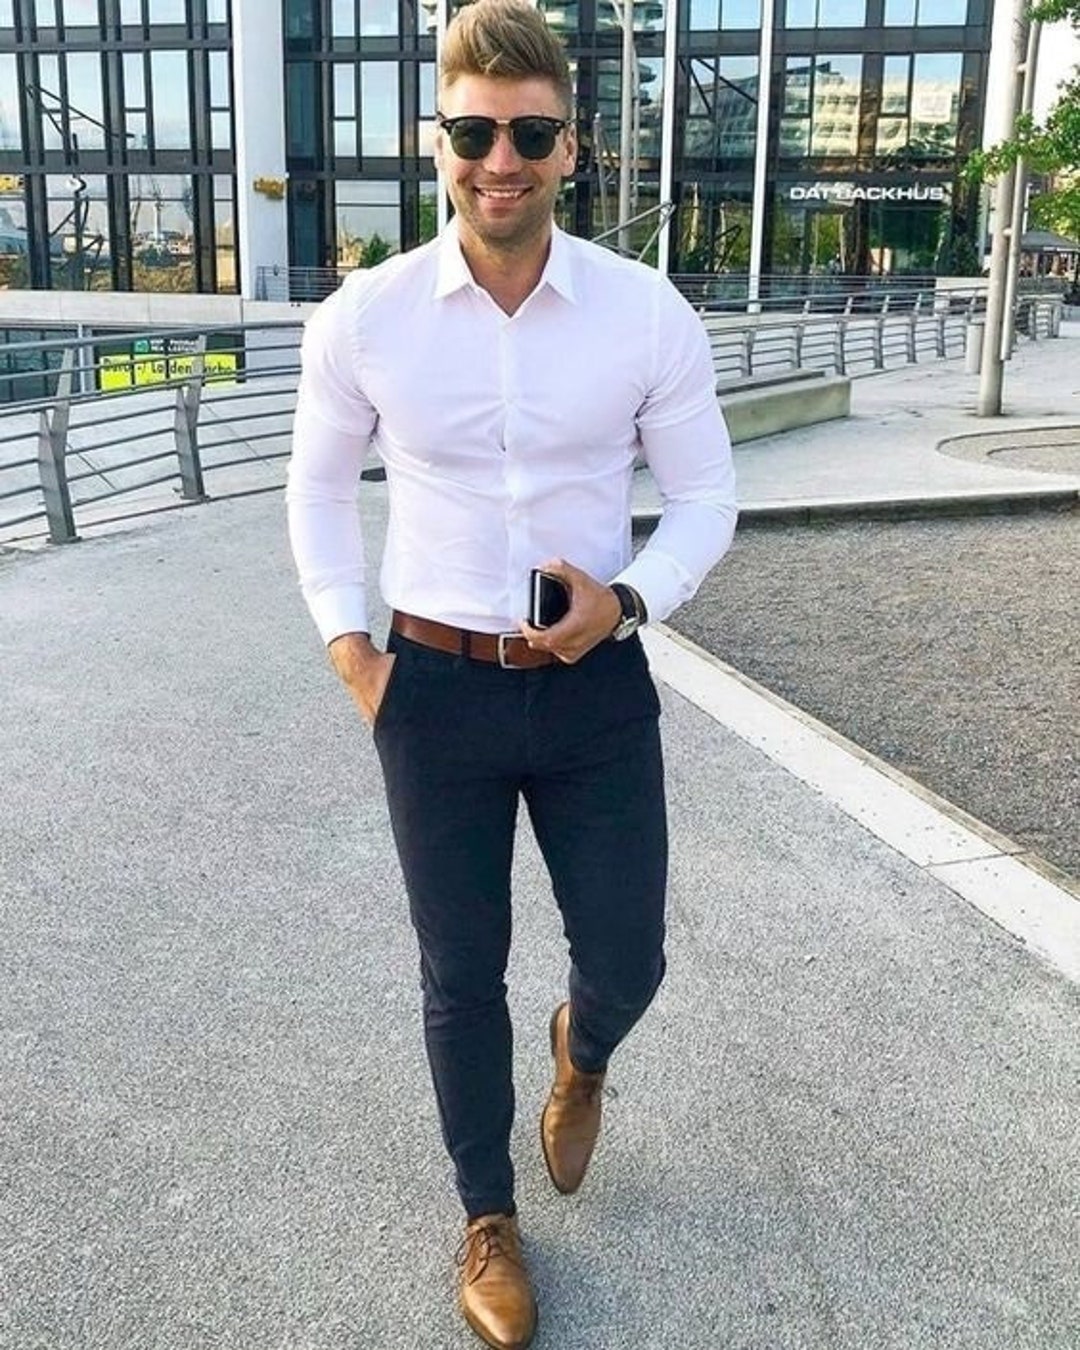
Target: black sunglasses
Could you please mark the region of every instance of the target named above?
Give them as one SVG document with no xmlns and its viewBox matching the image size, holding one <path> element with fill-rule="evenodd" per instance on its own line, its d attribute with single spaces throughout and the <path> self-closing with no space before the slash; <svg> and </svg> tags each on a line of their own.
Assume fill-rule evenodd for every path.
<svg viewBox="0 0 1080 1350">
<path fill-rule="evenodd" d="M 539 161 L 551 156 L 558 134 L 569 125 L 569 121 L 536 115 L 521 116 L 506 120 L 474 115 L 446 118 L 440 112 L 437 116 L 439 126 L 447 133 L 455 155 L 466 160 L 483 159 L 492 150 L 499 127 L 507 127 L 512 144 L 519 155 L 526 160 Z"/>
</svg>

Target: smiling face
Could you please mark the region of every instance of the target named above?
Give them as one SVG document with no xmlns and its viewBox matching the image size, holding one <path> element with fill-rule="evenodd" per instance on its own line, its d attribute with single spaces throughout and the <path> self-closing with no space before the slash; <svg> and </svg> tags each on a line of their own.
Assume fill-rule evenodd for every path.
<svg viewBox="0 0 1080 1350">
<path fill-rule="evenodd" d="M 512 145 L 507 127 L 500 127 L 490 152 L 479 160 L 465 160 L 455 155 L 446 132 L 440 129 L 436 141 L 436 163 L 443 172 L 458 219 L 459 235 L 466 258 L 477 251 L 530 257 L 545 253 L 550 236 L 554 206 L 563 178 L 573 172 L 576 156 L 576 139 L 572 125 L 557 134 L 554 150 L 544 161 L 525 160 Z M 440 91 L 440 110 L 447 119 L 471 114 L 503 120 L 534 114 L 564 121 L 568 114 L 553 83 L 546 78 L 506 79 L 463 74 Z"/>
</svg>

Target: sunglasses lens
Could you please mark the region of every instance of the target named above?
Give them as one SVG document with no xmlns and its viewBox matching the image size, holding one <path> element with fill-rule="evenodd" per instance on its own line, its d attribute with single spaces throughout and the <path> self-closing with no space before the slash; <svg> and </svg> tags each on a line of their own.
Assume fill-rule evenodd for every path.
<svg viewBox="0 0 1080 1350">
<path fill-rule="evenodd" d="M 496 124 L 488 119 L 477 117 L 463 117 L 454 120 L 450 130 L 450 142 L 454 153 L 462 159 L 473 160 L 482 158 L 489 153 L 494 143 L 496 131 Z"/>
<path fill-rule="evenodd" d="M 539 117 L 523 117 L 514 120 L 511 125 L 514 146 L 522 157 L 529 160 L 541 160 L 547 158 L 554 148 L 557 133 L 553 122 Z"/>
</svg>

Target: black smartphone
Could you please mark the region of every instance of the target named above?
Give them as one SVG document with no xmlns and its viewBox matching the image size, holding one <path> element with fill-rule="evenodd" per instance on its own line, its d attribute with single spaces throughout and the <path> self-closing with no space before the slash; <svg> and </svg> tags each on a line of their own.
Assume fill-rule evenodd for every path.
<svg viewBox="0 0 1080 1350">
<path fill-rule="evenodd" d="M 566 615 L 570 607 L 570 597 L 568 589 L 561 580 L 539 569 L 532 569 L 530 576 L 530 597 L 528 621 L 532 627 L 539 629 L 551 627 Z"/>
</svg>

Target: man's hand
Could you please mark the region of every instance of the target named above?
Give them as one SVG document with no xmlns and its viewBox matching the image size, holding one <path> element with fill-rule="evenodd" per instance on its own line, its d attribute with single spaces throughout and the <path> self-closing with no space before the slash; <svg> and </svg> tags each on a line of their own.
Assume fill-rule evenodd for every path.
<svg viewBox="0 0 1080 1350">
<path fill-rule="evenodd" d="M 328 651 L 336 671 L 348 689 L 364 720 L 370 727 L 374 723 L 385 692 L 396 657 L 392 654 L 381 652 L 374 647 L 367 633 L 347 633 L 336 638 L 329 644 Z"/>
<path fill-rule="evenodd" d="M 612 634 L 621 617 L 621 608 L 618 598 L 612 590 L 586 573 L 561 559 L 556 559 L 542 564 L 542 570 L 556 577 L 566 585 L 570 594 L 570 609 L 564 618 L 550 628 L 536 629 L 523 620 L 519 626 L 531 649 L 551 651 L 559 660 L 571 664 L 579 660 L 593 648 Z"/>
</svg>

